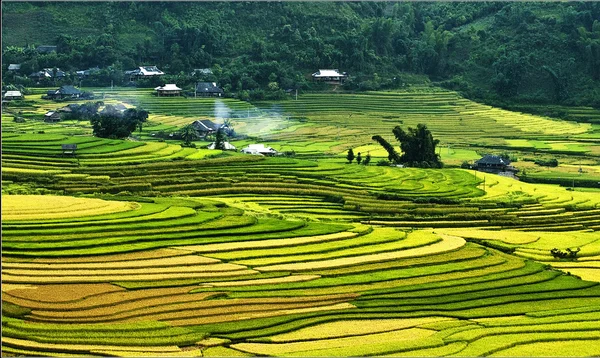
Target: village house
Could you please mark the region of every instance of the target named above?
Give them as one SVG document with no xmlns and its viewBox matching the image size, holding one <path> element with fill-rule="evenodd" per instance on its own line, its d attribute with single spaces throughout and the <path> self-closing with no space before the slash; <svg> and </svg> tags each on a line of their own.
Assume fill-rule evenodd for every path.
<svg viewBox="0 0 600 358">
<path fill-rule="evenodd" d="M 197 120 L 192 123 L 192 125 L 201 136 L 205 136 L 209 134 L 216 133 L 221 126 L 209 120 Z"/>
<path fill-rule="evenodd" d="M 90 68 L 86 70 L 76 71 L 77 76 L 81 79 L 87 77 L 88 77 L 91 75 L 97 74 L 100 72 L 100 68 L 98 67 L 93 67 L 95 68 Z"/>
<path fill-rule="evenodd" d="M 23 99 L 23 95 L 20 91 L 16 90 L 8 90 L 10 91 L 6 91 L 3 95 L 3 100 L 8 100 L 6 101 L 13 100 L 21 100 Z"/>
<path fill-rule="evenodd" d="M 476 161 L 473 168 L 479 171 L 498 174 L 503 173 L 516 173 L 517 169 L 510 165 L 510 161 L 502 157 L 495 155 L 485 155 L 480 159 Z"/>
<path fill-rule="evenodd" d="M 36 51 L 41 54 L 46 54 L 57 51 L 57 46 L 51 45 L 41 45 L 36 48 Z"/>
<path fill-rule="evenodd" d="M 130 81 L 132 81 L 139 78 L 148 78 L 153 76 L 157 76 L 164 75 L 165 73 L 157 68 L 157 66 L 141 66 L 134 70 L 126 71 L 124 73 L 130 77 Z"/>
<path fill-rule="evenodd" d="M 21 66 L 21 64 L 9 64 L 8 69 L 8 71 L 15 71 L 15 72 L 20 70 Z"/>
<path fill-rule="evenodd" d="M 216 83 L 212 82 L 199 82 L 196 86 L 195 91 L 195 95 L 197 96 L 208 97 L 222 97 L 224 94 L 224 92 L 221 88 L 217 87 Z"/>
<path fill-rule="evenodd" d="M 41 80 L 45 78 L 49 79 L 52 78 L 60 79 L 65 77 L 66 76 L 65 72 L 61 70 L 57 67 L 55 72 L 53 68 L 44 68 L 43 70 L 36 72 L 33 73 L 29 75 L 30 78 L 36 80 Z"/>
<path fill-rule="evenodd" d="M 264 144 L 251 144 L 241 150 L 242 153 L 254 155 L 273 156 L 277 155 L 278 153 L 276 150 L 271 147 L 267 147 L 266 148 Z"/>
<path fill-rule="evenodd" d="M 199 69 L 194 69 L 191 74 L 193 76 L 198 75 L 203 76 L 212 75 L 213 73 L 211 69 L 209 68 L 203 68 Z"/>
<path fill-rule="evenodd" d="M 318 82 L 322 82 L 330 84 L 342 84 L 349 75 L 345 72 L 341 73 L 336 69 L 321 69 L 314 73 L 313 72 L 312 77 L 313 81 Z"/>
<path fill-rule="evenodd" d="M 223 150 L 236 151 L 236 147 L 231 144 L 232 143 L 227 142 L 223 142 Z M 216 149 L 216 142 L 213 142 L 207 146 L 207 149 L 212 149 L 212 150 Z"/>
<path fill-rule="evenodd" d="M 78 89 L 74 87 L 69 85 L 59 87 L 61 88 L 54 90 L 49 90 L 47 93 L 47 99 L 65 99 L 67 98 L 74 99 L 80 98 L 84 93 Z"/>
<path fill-rule="evenodd" d="M 55 111 L 48 111 L 44 116 L 44 121 L 47 122 L 58 122 L 61 120 L 61 116 L 59 112 Z"/>
<path fill-rule="evenodd" d="M 163 86 L 159 86 L 155 88 L 154 88 L 157 94 L 157 96 L 180 96 L 181 94 L 182 89 L 176 86 L 176 84 L 166 84 Z"/>
</svg>

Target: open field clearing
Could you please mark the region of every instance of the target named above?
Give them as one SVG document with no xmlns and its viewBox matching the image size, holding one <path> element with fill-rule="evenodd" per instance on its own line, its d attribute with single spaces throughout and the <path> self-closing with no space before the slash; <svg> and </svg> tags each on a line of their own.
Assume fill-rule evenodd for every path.
<svg viewBox="0 0 600 358">
<path fill-rule="evenodd" d="M 377 159 L 388 156 L 369 139 L 375 134 L 391 136 L 391 127 L 426 123 L 442 141 L 441 158 L 454 166 L 480 158 L 481 150 L 515 148 L 516 153 L 559 153 L 569 159 L 554 170 L 578 172 L 577 160 L 584 158 L 585 175 L 595 176 L 597 151 L 591 125 L 501 110 L 469 101 L 450 91 L 418 87 L 399 92 L 370 92 L 358 94 L 302 94 L 296 100 L 252 104 L 232 99 L 157 98 L 147 89 L 120 89 L 104 92 L 105 102 L 140 105 L 151 111 L 150 121 L 136 140 L 118 140 L 90 137 L 87 123 L 42 123 L 32 117 L 61 105 L 36 98 L 25 123 L 13 123 L 10 115 L 3 114 L 2 282 L 3 306 L 3 355 L 68 356 L 452 356 L 599 355 L 594 343 L 600 340 L 600 193 L 518 181 L 514 179 L 457 168 L 429 169 L 376 166 Z M 202 118 L 231 119 L 236 131 L 251 136 L 238 141 L 243 145 L 260 142 L 298 155 L 269 158 L 203 149 L 183 148 L 178 141 L 152 141 L 152 132 L 170 131 Z M 349 147 L 375 157 L 370 166 L 347 164 L 342 156 Z M 578 250 L 575 257 L 560 259 L 551 255 L 551 249 Z M 62 156 L 61 144 L 78 144 L 76 156 Z"/>
</svg>

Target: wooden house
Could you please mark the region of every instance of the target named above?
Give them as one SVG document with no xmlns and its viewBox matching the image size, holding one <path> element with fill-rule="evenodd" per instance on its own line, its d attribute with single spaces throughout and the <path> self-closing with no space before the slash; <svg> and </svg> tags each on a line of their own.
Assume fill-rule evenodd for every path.
<svg viewBox="0 0 600 358">
<path fill-rule="evenodd" d="M 495 155 L 485 155 L 480 159 L 476 161 L 473 168 L 479 171 L 491 173 L 512 172 L 517 172 L 516 168 L 510 165 L 510 161 L 502 157 Z"/>
<path fill-rule="evenodd" d="M 176 84 L 165 84 L 164 86 L 160 86 L 155 88 L 155 90 L 157 94 L 157 96 L 180 96 L 181 94 L 182 89 L 176 86 Z"/>
<path fill-rule="evenodd" d="M 83 94 L 83 92 L 73 86 L 67 85 L 59 87 L 59 89 L 47 91 L 47 99 L 65 99 L 67 98 L 74 99 L 80 98 Z"/>
<path fill-rule="evenodd" d="M 23 99 L 23 96 L 21 92 L 17 90 L 15 91 L 6 91 L 3 95 L 3 99 L 8 101 L 11 100 L 19 100 Z"/>
<path fill-rule="evenodd" d="M 224 94 L 224 92 L 221 88 L 217 87 L 216 83 L 212 82 L 199 82 L 196 86 L 195 91 L 195 95 L 197 96 L 208 97 L 222 97 Z"/>
<path fill-rule="evenodd" d="M 349 75 L 345 72 L 341 73 L 336 69 L 321 69 L 311 75 L 314 82 L 322 82 L 330 84 L 342 84 Z"/>
<path fill-rule="evenodd" d="M 61 119 L 61 115 L 59 112 L 55 111 L 48 111 L 44 116 L 44 121 L 47 122 L 59 122 Z"/>
</svg>

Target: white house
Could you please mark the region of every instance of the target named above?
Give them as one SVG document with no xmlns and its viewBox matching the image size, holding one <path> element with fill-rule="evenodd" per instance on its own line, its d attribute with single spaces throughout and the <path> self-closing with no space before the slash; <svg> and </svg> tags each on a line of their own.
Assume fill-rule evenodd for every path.
<svg viewBox="0 0 600 358">
<path fill-rule="evenodd" d="M 321 69 L 316 72 L 312 74 L 313 81 L 323 82 L 327 83 L 336 84 L 341 84 L 348 76 L 346 72 L 341 73 L 336 69 Z"/>
<path fill-rule="evenodd" d="M 228 142 L 223 142 L 223 150 L 230 150 L 235 151 L 236 149 L 237 148 L 230 143 Z M 207 146 L 207 149 L 216 149 L 216 142 L 213 142 Z"/>
<path fill-rule="evenodd" d="M 163 86 L 161 86 L 154 88 L 157 93 L 158 96 L 179 96 L 181 93 L 182 89 L 176 86 L 176 84 L 166 84 Z"/>
<path fill-rule="evenodd" d="M 266 148 L 264 144 L 251 144 L 241 150 L 242 153 L 256 155 L 273 156 L 278 154 L 278 152 L 271 147 L 267 147 Z"/>
<path fill-rule="evenodd" d="M 157 68 L 157 66 L 141 66 L 134 70 L 126 71 L 125 70 L 125 74 L 130 76 L 130 79 L 138 78 L 142 78 L 154 76 L 164 75 L 165 73 Z"/>
<path fill-rule="evenodd" d="M 15 91 L 7 91 L 4 95 L 4 99 L 7 100 L 23 99 L 23 96 L 21 92 L 17 90 Z"/>
</svg>

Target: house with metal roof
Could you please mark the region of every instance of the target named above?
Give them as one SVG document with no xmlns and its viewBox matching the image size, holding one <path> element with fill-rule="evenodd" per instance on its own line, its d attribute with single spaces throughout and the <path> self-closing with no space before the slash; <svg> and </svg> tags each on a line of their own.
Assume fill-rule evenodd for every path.
<svg viewBox="0 0 600 358">
<path fill-rule="evenodd" d="M 83 92 L 73 86 L 69 85 L 65 85 L 60 87 L 59 89 L 47 91 L 47 99 L 61 99 L 70 98 L 74 99 L 79 98 L 83 95 Z"/>
<path fill-rule="evenodd" d="M 485 155 L 480 159 L 476 161 L 473 168 L 479 171 L 491 173 L 510 172 L 517 172 L 517 169 L 510 165 L 512 163 L 508 159 L 495 155 Z"/>
<path fill-rule="evenodd" d="M 38 81 L 45 78 L 50 79 L 50 78 L 54 78 L 58 79 L 63 78 L 66 76 L 65 72 L 61 70 L 57 67 L 55 72 L 53 68 L 44 68 L 43 70 L 35 72 L 29 75 L 30 78 L 38 80 Z"/>
<path fill-rule="evenodd" d="M 159 86 L 153 89 L 157 92 L 157 96 L 180 96 L 181 94 L 182 89 L 176 86 L 178 85 L 175 84 L 166 84 L 163 86 Z"/>
<path fill-rule="evenodd" d="M 241 150 L 242 153 L 254 155 L 270 156 L 274 156 L 278 154 L 276 150 L 271 147 L 267 147 L 263 144 L 251 144 Z"/>
<path fill-rule="evenodd" d="M 165 73 L 157 68 L 157 66 L 141 66 L 136 69 L 128 71 L 124 71 L 126 75 L 129 75 L 131 81 L 132 80 L 138 78 L 146 78 L 148 77 L 164 75 Z"/>
<path fill-rule="evenodd" d="M 199 82 L 196 86 L 195 91 L 195 95 L 197 96 L 210 97 L 222 97 L 224 94 L 224 92 L 221 88 L 217 87 L 216 83 L 214 82 Z"/>
<path fill-rule="evenodd" d="M 9 64 L 8 69 L 8 71 L 19 71 L 21 67 L 21 64 Z"/>
<path fill-rule="evenodd" d="M 318 82 L 322 82 L 332 84 L 342 84 L 343 82 L 348 76 L 347 72 L 340 73 L 338 69 L 319 69 L 318 71 L 312 74 L 313 81 Z"/>
<path fill-rule="evenodd" d="M 8 90 L 10 91 L 6 91 L 3 95 L 3 100 L 19 100 L 23 99 L 23 95 L 20 91 L 16 90 Z"/>
</svg>

